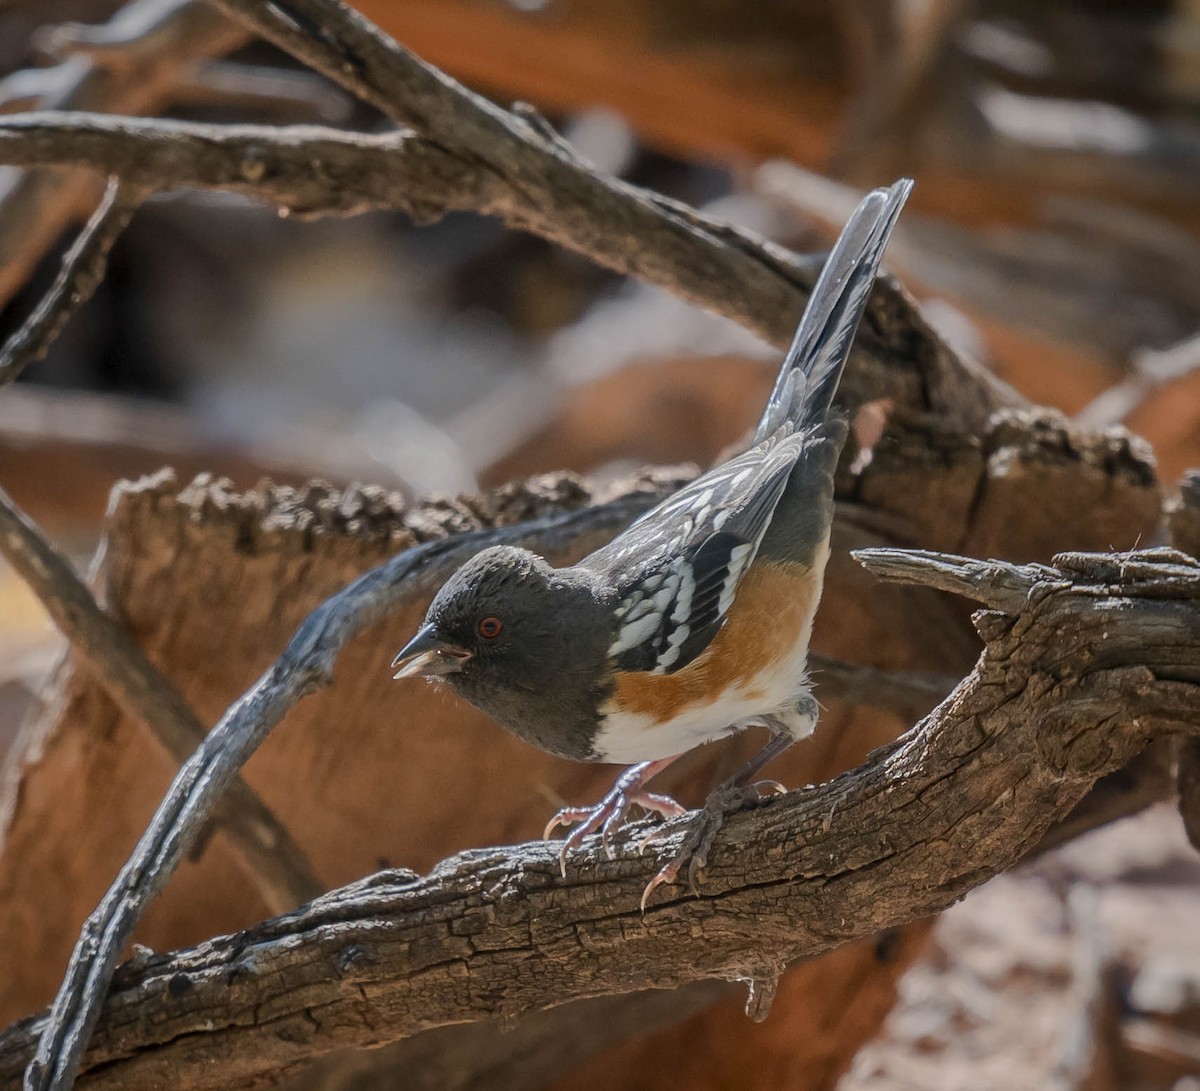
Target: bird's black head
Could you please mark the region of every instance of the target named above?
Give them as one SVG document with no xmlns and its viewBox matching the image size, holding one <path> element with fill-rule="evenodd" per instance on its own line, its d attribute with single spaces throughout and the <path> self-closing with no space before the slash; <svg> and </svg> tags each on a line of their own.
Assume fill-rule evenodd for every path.
<svg viewBox="0 0 1200 1091">
<path fill-rule="evenodd" d="M 544 739 L 545 732 L 569 729 L 572 718 L 594 716 L 609 646 L 616 632 L 613 614 L 591 573 L 574 568 L 554 569 L 545 560 L 524 549 L 503 546 L 486 549 L 460 568 L 434 597 L 420 630 L 393 662 L 397 678 L 418 675 L 443 677 L 456 691 L 516 733 L 559 753 L 557 739 Z"/>
</svg>

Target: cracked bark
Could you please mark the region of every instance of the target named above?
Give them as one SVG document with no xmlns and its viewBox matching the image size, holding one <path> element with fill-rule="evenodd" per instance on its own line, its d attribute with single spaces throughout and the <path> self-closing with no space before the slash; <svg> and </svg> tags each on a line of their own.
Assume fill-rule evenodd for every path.
<svg viewBox="0 0 1200 1091">
<path fill-rule="evenodd" d="M 1062 554 L 1052 566 L 1020 566 L 893 550 L 862 551 L 860 558 L 875 574 L 968 593 L 986 607 L 975 619 L 986 646 L 973 672 L 933 714 L 867 764 L 823 785 L 803 789 L 731 821 L 717 845 L 699 899 L 672 888 L 643 918 L 636 909 L 641 889 L 660 863 L 656 855 L 638 856 L 626 838 L 612 863 L 591 842 L 560 879 L 554 848 L 540 844 L 464 852 L 421 879 L 409 872 L 384 872 L 323 897 L 302 910 L 188 951 L 148 958 L 126 970 L 107 1003 L 84 1069 L 88 1086 L 157 1087 L 173 1081 L 199 1088 L 268 1080 L 341 1044 L 374 1045 L 466 1019 L 508 1019 L 575 999 L 649 987 L 674 987 L 699 978 L 772 979 L 790 962 L 938 910 L 1017 860 L 1104 775 L 1127 763 L 1150 739 L 1180 733 L 1195 737 L 1200 717 L 1200 563 L 1166 549 L 1119 555 Z M 0 1086 L 16 1086 L 37 1023 L 25 1023 L 0 1038 Z"/>
<path fill-rule="evenodd" d="M 449 157 L 447 181 L 464 163 L 495 190 L 460 198 L 620 269 L 643 277 L 732 315 L 776 341 L 786 340 L 812 274 L 811 264 L 671 203 L 595 175 L 527 116 L 509 115 L 468 95 L 411 56 L 328 4 L 299 0 L 288 6 L 302 14 L 315 12 L 326 33 L 321 39 L 284 34 L 280 44 L 398 118 L 415 115 L 426 139 L 391 137 L 376 142 L 385 151 L 424 149 L 445 166 Z M 929 331 L 905 295 L 887 281 L 876 294 L 847 389 L 851 400 L 890 394 L 906 412 L 931 410 L 942 428 L 963 433 L 966 456 L 960 483 L 974 483 L 954 516 L 963 534 L 977 524 L 979 542 L 1005 537 L 1014 555 L 1043 553 L 1055 539 L 1067 506 L 1055 507 L 1055 525 L 1047 531 L 1044 519 L 1019 522 L 1014 535 L 1008 523 L 1028 504 L 1030 485 L 1036 485 L 1050 504 L 1061 499 L 1057 493 L 1108 482 L 1115 487 L 1097 512 L 1089 510 L 1074 534 L 1079 545 L 1105 530 L 1101 519 L 1123 509 L 1128 517 L 1119 521 L 1122 534 L 1140 531 L 1148 507 L 1156 512 L 1152 478 L 1122 472 L 1138 465 L 1138 454 L 1129 450 L 1092 451 L 1058 421 L 1049 429 L 1059 448 L 1029 451 L 1003 438 L 994 451 L 986 446 L 997 433 L 992 411 L 1021 402 L 1012 392 L 958 358 Z M 334 194 L 329 176 L 345 185 L 348 175 L 324 169 L 336 160 L 336 134 L 315 145 L 304 135 L 222 130 L 200 159 L 187 161 L 185 134 L 170 133 L 177 156 L 156 161 L 164 171 L 173 164 L 227 171 L 212 184 L 271 187 L 280 146 L 294 156 L 318 152 L 318 168 L 300 181 Z M 126 172 L 136 170 L 137 154 L 151 146 L 134 144 L 131 134 L 161 138 L 152 127 L 75 118 L 49 126 L 38 118 L 12 122 L 11 129 L 24 137 L 5 146 L 67 162 L 100 161 L 106 153 L 123 154 Z M 933 619 L 942 608 L 930 605 L 910 620 L 903 609 L 883 610 L 884 595 L 876 589 L 855 602 L 860 612 L 845 627 L 864 644 L 874 629 L 902 648 L 906 639 L 940 669 L 964 651 L 958 611 L 950 611 L 941 625 Z M 243 585 L 232 625 L 222 631 L 222 639 L 240 651 L 229 674 L 208 690 L 209 700 L 232 679 L 245 679 L 245 668 L 263 648 L 226 636 L 241 625 L 252 628 L 255 609 L 265 609 L 275 623 L 281 614 L 294 618 L 296 602 L 261 601 Z M 163 631 L 150 619 L 146 631 L 162 641 L 161 651 L 182 655 L 190 672 L 212 652 L 211 629 L 206 648 L 185 629 Z M 333 802 L 323 751 L 318 746 L 312 790 L 292 806 L 309 811 L 314 798 L 353 810 L 354 803 Z M 299 551 L 278 559 L 284 587 L 299 584 L 313 566 Z M 274 20 L 267 8 L 240 2 L 223 4 L 240 10 L 252 20 Z M 223 159 L 211 149 L 242 137 L 269 144 L 265 149 L 245 143 Z M 160 583 L 141 605 L 162 605 L 162 572 L 151 568 L 146 586 Z M 934 538 L 919 512 L 911 511 L 914 540 Z M 349 866 L 344 842 L 330 848 L 330 869 Z M 64 138 L 92 140 L 82 160 L 79 145 L 64 150 Z M 426 216 L 444 205 L 416 203 L 412 211 Z M 365 178 L 376 185 L 395 155 Z M 1043 535 L 1023 548 L 1015 540 L 1036 530 Z M 1054 466 L 1043 480 L 1033 477 L 1042 463 Z M 351 558 L 351 567 L 366 561 L 370 547 Z M 894 436 L 907 426 L 898 415 Z M 234 549 L 246 549 L 247 541 L 239 537 Z M 389 799 L 386 785 L 374 799 Z M 1015 430 L 1023 437 L 1029 431 L 1022 422 Z M 112 857 L 120 842 L 104 846 Z M 998 453 L 1012 450 L 1008 465 Z M 358 833 L 349 823 L 346 841 Z"/>
<path fill-rule="evenodd" d="M 551 477 L 475 499 L 405 511 L 381 489 L 347 494 L 315 488 L 241 497 L 213 485 L 188 488 L 178 499 L 170 482 L 124 494 L 108 533 L 105 593 L 146 648 L 204 717 L 214 721 L 316 602 L 399 546 L 436 535 L 521 519 L 592 499 L 574 478 Z M 499 732 L 481 716 L 426 693 L 397 694 L 381 664 L 422 613 L 430 587 L 413 587 L 409 603 L 378 632 L 355 641 L 339 662 L 336 686 L 289 715 L 287 730 L 271 741 L 246 772 L 249 780 L 294 832 L 328 886 L 344 883 L 377 867 L 381 857 L 427 868 L 442 854 L 500 838 L 534 836 L 555 801 L 585 799 L 602 791 L 610 771 L 555 762 Z M 19 800 L 0 861 L 0 889 L 13 883 L 45 853 L 74 860 L 70 899 L 0 899 L 3 946 L 28 951 L 11 982 L 28 1007 L 47 996 L 76 927 L 146 820 L 167 773 L 135 726 L 123 721 L 84 677 L 67 674 L 57 701 L 29 741 Z M 880 587 L 848 561 L 848 548 L 881 540 L 871 509 L 852 503 L 841 508 L 826 600 L 818 625 L 817 646 L 845 659 L 870 650 L 875 665 L 961 674 L 972 647 L 961 608 L 924 593 Z M 1113 511 L 1123 512 L 1132 542 L 1157 496 L 1134 446 L 1115 459 L 1109 446 L 1090 446 L 1059 423 L 1060 480 L 1043 472 L 1036 445 L 1026 458 L 972 463 L 985 478 L 989 470 L 1055 487 L 1041 508 L 1069 512 L 1070 540 L 1084 543 L 1105 532 Z M 218 837 L 195 866 L 184 866 L 148 917 L 139 938 L 155 947 L 175 946 L 250 924 L 264 908 L 230 877 L 225 848 Z M 819 736 L 782 763 L 779 774 L 791 784 L 825 779 L 895 735 L 897 720 L 859 712 L 852 718 L 835 706 L 826 713 Z M 815 963 L 789 976 L 791 1002 L 810 987 L 808 1005 L 836 1003 L 868 1011 L 861 1034 L 885 1011 L 889 987 L 918 946 L 924 926 L 914 926 L 900 945 L 902 958 L 880 965 L 868 945 L 855 957 L 872 969 L 870 991 L 855 994 L 857 973 L 847 961 L 835 987 Z M 695 754 L 670 787 L 695 800 L 736 762 L 751 739 Z M 936 505 L 922 507 L 919 493 L 912 510 L 892 508 L 918 537 L 936 537 L 946 513 Z M 805 1044 L 809 1064 L 837 1068 L 853 1050 L 824 1034 Z M 1085 483 L 1107 475 L 1106 509 L 1074 512 L 1073 498 L 1090 496 Z M 875 466 L 876 485 L 889 464 L 903 482 L 901 451 L 922 449 L 902 443 Z M 79 789 L 66 808 L 57 789 L 70 766 Z M 104 777 L 78 776 L 80 745 L 87 765 L 106 769 Z M 999 538 L 988 545 L 1017 552 L 1019 541 Z M 180 573 L 194 573 L 204 586 L 180 583 Z M 953 461 L 945 471 L 952 482 L 962 471 Z M 660 491 L 678 476 L 650 483 Z M 598 543 L 575 541 L 573 552 Z M 85 817 L 105 813 L 102 826 Z M 1000 492 L 1014 502 L 1020 489 Z"/>
<path fill-rule="evenodd" d="M 212 485 L 190 488 L 177 500 L 170 484 L 124 494 L 109 530 L 106 595 L 157 664 L 177 681 L 201 717 L 211 721 L 253 678 L 313 605 L 399 546 L 440 534 L 507 522 L 590 500 L 576 479 L 558 477 L 500 490 L 491 497 L 405 511 L 379 489 L 346 495 L 317 488 L 240 497 Z M 381 857 L 427 868 L 442 854 L 498 839 L 534 835 L 556 802 L 590 798 L 604 788 L 608 770 L 566 765 L 530 751 L 469 710 L 396 692 L 380 663 L 420 616 L 429 589 L 413 588 L 410 603 L 371 638 L 357 640 L 340 660 L 335 688 L 289 715 L 287 730 L 267 745 L 246 777 L 291 828 L 328 886 L 346 882 L 376 868 Z M 30 952 L 11 980 L 9 1018 L 45 1001 L 76 927 L 140 831 L 168 775 L 135 726 L 123 720 L 85 678 L 66 673 L 56 701 L 27 740 L 21 789 L 0 860 L 0 889 L 13 885 L 44 854 L 71 861 L 70 896 L 39 900 L 0 898 L 0 945 Z M 892 497 L 886 513 L 864 505 L 858 478 L 847 483 L 825 605 L 818 620 L 817 647 L 830 655 L 882 667 L 960 675 L 973 649 L 961 606 L 867 581 L 846 556 L 848 548 L 873 542 L 961 540 L 976 508 L 924 502 L 965 477 L 961 458 L 931 464 L 925 444 L 894 421 L 892 437 L 878 447 L 870 478 L 876 494 Z M 1062 544 L 1105 546 L 1116 521 L 1130 544 L 1156 520 L 1157 493 L 1142 449 L 1118 431 L 1099 444 L 1054 417 L 1053 442 L 1031 443 L 1008 421 L 1003 442 L 964 440 L 956 446 L 975 475 L 969 493 L 994 491 L 998 503 L 1025 504 L 1061 515 Z M 184 867 L 152 910 L 138 938 L 155 947 L 175 946 L 250 924 L 266 909 L 232 877 L 220 837 L 197 864 Z M 817 737 L 782 763 L 778 773 L 790 784 L 826 779 L 894 736 L 901 723 L 890 717 L 832 707 Z M 694 799 L 734 765 L 751 739 L 696 754 L 670 787 Z M 1029 556 L 1032 548 L 996 518 L 984 549 Z M 880 1014 L 902 959 L 880 976 L 876 999 L 843 997 L 848 1009 L 865 1002 Z M 838 992 L 814 968 L 797 971 L 814 989 L 807 1004 L 826 1004 Z M 807 1043 L 836 1071 L 839 1052 L 826 1036 Z M 66 807 L 57 787 L 68 774 L 81 787 Z M 1046 416 L 1034 414 L 1028 428 L 1045 437 Z M 930 481 L 928 493 L 908 487 L 921 474 Z M 981 449 L 1022 454 L 984 460 Z M 106 774 L 79 777 L 79 761 Z M 916 950 L 919 926 L 902 950 Z M 431 795 L 431 770 L 441 783 Z M 897 487 L 882 487 L 889 472 Z"/>
</svg>

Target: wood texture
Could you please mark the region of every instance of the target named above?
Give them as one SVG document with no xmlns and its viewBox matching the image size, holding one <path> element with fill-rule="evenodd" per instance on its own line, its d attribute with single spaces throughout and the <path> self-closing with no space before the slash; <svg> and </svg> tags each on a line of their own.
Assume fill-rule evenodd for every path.
<svg viewBox="0 0 1200 1091">
<path fill-rule="evenodd" d="M 315 488 L 242 496 L 208 484 L 177 493 L 169 483 L 124 493 L 110 525 L 103 579 L 106 593 L 151 656 L 209 722 L 266 666 L 307 611 L 333 590 L 416 538 L 532 516 L 550 505 L 584 504 L 591 495 L 576 480 L 559 476 L 501 490 L 489 498 L 406 509 L 381 490 L 341 493 Z M 385 665 L 424 609 L 426 588 L 395 618 L 354 643 L 339 663 L 332 688 L 297 709 L 249 765 L 245 776 L 294 833 L 327 886 L 351 881 L 388 862 L 424 870 L 452 851 L 533 836 L 556 805 L 598 797 L 612 775 L 609 769 L 570 765 L 537 753 L 433 689 L 392 684 Z M 22 889 L 22 898 L 0 896 L 0 946 L 30 951 L 10 980 L 5 1016 L 20 1015 L 48 999 L 79 923 L 132 844 L 171 773 L 138 728 L 123 719 L 83 674 L 67 667 L 55 697 L 24 744 L 20 784 L 0 861 L 0 891 Z M 816 645 L 830 655 L 875 666 L 962 673 L 973 651 L 964 609 L 926 594 L 879 586 L 849 560 L 849 548 L 884 541 L 861 500 L 842 511 Z M 149 915 L 137 938 L 157 950 L 250 925 L 266 912 L 232 871 L 219 835 L 198 862 L 184 866 Z M 781 992 L 780 1015 L 756 1032 L 766 1052 L 797 1057 L 796 1028 L 818 1009 L 829 1026 L 868 1029 L 869 1020 L 848 1013 L 886 1011 L 890 986 L 906 959 L 867 981 L 875 957 L 869 946 L 839 956 L 844 969 L 858 957 L 863 971 L 845 973 L 846 990 L 835 990 L 818 962 L 795 969 Z M 904 725 L 882 713 L 830 705 L 815 738 L 781 761 L 778 773 L 788 784 L 820 781 L 857 764 Z M 1067 460 L 1084 477 L 1109 474 L 1108 508 L 1054 521 L 1079 546 L 1095 545 L 1119 510 L 1133 539 L 1157 501 L 1145 467 L 1127 445 L 1127 464 L 1108 456 Z M 667 785 L 694 804 L 755 745 L 747 738 L 694 754 Z M 932 542 L 963 534 L 922 520 L 922 512 L 966 512 L 948 503 L 927 505 L 912 491 L 912 507 L 874 513 Z M 1069 479 L 1034 473 L 1045 512 L 1063 510 L 1080 491 Z M 911 480 L 902 453 L 926 448 L 899 442 L 873 471 L 877 486 L 890 466 L 899 483 Z M 811 1056 L 848 1058 L 854 1045 L 834 1032 L 810 1039 Z M 965 471 L 957 458 L 930 470 L 932 489 L 945 495 Z M 970 442 L 963 444 L 977 492 L 987 465 Z M 64 876 L 30 898 L 29 875 Z M 729 1017 L 717 1013 L 690 1029 L 715 1031 Z M 1015 553 L 1023 548 L 1015 537 L 986 543 Z M 898 947 L 909 954 L 918 947 L 920 928 Z M 78 787 L 65 801 L 57 787 L 67 777 Z"/>
<path fill-rule="evenodd" d="M 986 646 L 978 665 L 953 696 L 903 740 L 852 773 L 733 819 L 710 866 L 701 900 L 675 891 L 640 917 L 636 899 L 659 863 L 626 843 L 611 864 L 592 848 L 561 881 L 552 845 L 470 852 L 446 861 L 427 878 L 387 871 L 245 933 L 134 967 L 109 1002 L 90 1057 L 94 1086 L 148 1087 L 181 1080 L 198 1089 L 266 1078 L 344 1042 L 370 1044 L 467 1018 L 503 1018 L 580 997 L 637 987 L 678 985 L 702 976 L 773 982 L 786 963 L 943 907 L 1020 858 L 1099 776 L 1121 767 L 1151 738 L 1194 731 L 1200 711 L 1200 564 L 1183 553 L 1166 549 L 1125 555 L 1064 554 L 1053 568 L 1013 566 L 891 550 L 866 551 L 861 558 L 875 573 L 917 582 L 936 570 L 938 586 L 955 581 L 990 608 L 978 618 Z M 29 1042 L 29 1028 L 16 1028 L 0 1044 L 5 1086 L 14 1086 Z"/>
</svg>

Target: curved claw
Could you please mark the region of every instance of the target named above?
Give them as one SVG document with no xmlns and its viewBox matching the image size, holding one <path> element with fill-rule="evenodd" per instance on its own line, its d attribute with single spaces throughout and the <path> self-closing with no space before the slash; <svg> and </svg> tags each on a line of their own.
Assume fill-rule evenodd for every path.
<svg viewBox="0 0 1200 1091">
<path fill-rule="evenodd" d="M 664 820 L 670 820 L 681 816 L 687 813 L 687 809 L 670 797 L 656 793 L 644 792 L 635 801 L 647 811 L 659 814 Z"/>
<path fill-rule="evenodd" d="M 585 820 L 592 813 L 592 808 L 578 807 L 570 807 L 561 809 L 552 816 L 543 831 L 542 840 L 547 842 L 555 830 L 560 826 L 565 827 Z"/>
<path fill-rule="evenodd" d="M 765 797 L 787 791 L 779 782 L 766 780 L 748 786 L 726 785 L 714 791 L 701 811 L 695 816 L 674 858 L 655 875 L 643 892 L 640 905 L 644 914 L 650 895 L 658 886 L 675 883 L 680 871 L 686 862 L 688 892 L 698 896 L 699 874 L 707 864 L 708 854 L 729 813 L 761 801 Z M 640 839 L 637 846 L 639 853 L 652 842 L 663 838 L 673 831 L 668 824 L 650 831 Z"/>
<path fill-rule="evenodd" d="M 686 813 L 685 809 L 670 797 L 646 791 L 645 782 L 674 758 L 655 761 L 632 767 L 620 776 L 612 788 L 596 806 L 563 808 L 551 818 L 544 830 L 543 839 L 547 840 L 558 827 L 578 824 L 564 840 L 559 856 L 560 870 L 565 878 L 567 857 L 591 834 L 600 831 L 603 849 L 608 859 L 615 859 L 614 836 L 628 817 L 631 807 L 635 805 L 666 818 L 674 818 Z"/>
<path fill-rule="evenodd" d="M 752 783 L 748 786 L 750 790 L 756 791 L 762 797 L 774 796 L 786 794 L 788 790 L 787 787 L 777 780 L 770 779 L 766 779 Z"/>
<path fill-rule="evenodd" d="M 649 897 L 656 888 L 661 885 L 668 885 L 674 883 L 678 872 L 678 859 L 672 861 L 659 870 L 644 889 L 640 901 L 640 911 L 645 914 Z"/>
</svg>

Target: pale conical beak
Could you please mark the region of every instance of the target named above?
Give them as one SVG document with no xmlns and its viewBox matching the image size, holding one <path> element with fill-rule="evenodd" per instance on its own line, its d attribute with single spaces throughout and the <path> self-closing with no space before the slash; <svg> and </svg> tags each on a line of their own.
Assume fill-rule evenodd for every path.
<svg viewBox="0 0 1200 1091">
<path fill-rule="evenodd" d="M 397 679 L 418 675 L 430 677 L 460 672 L 465 664 L 472 656 L 471 652 L 443 640 L 436 636 L 432 625 L 427 624 L 420 629 L 413 638 L 398 654 L 392 662 L 392 668 L 400 667 L 392 678 Z"/>
</svg>

